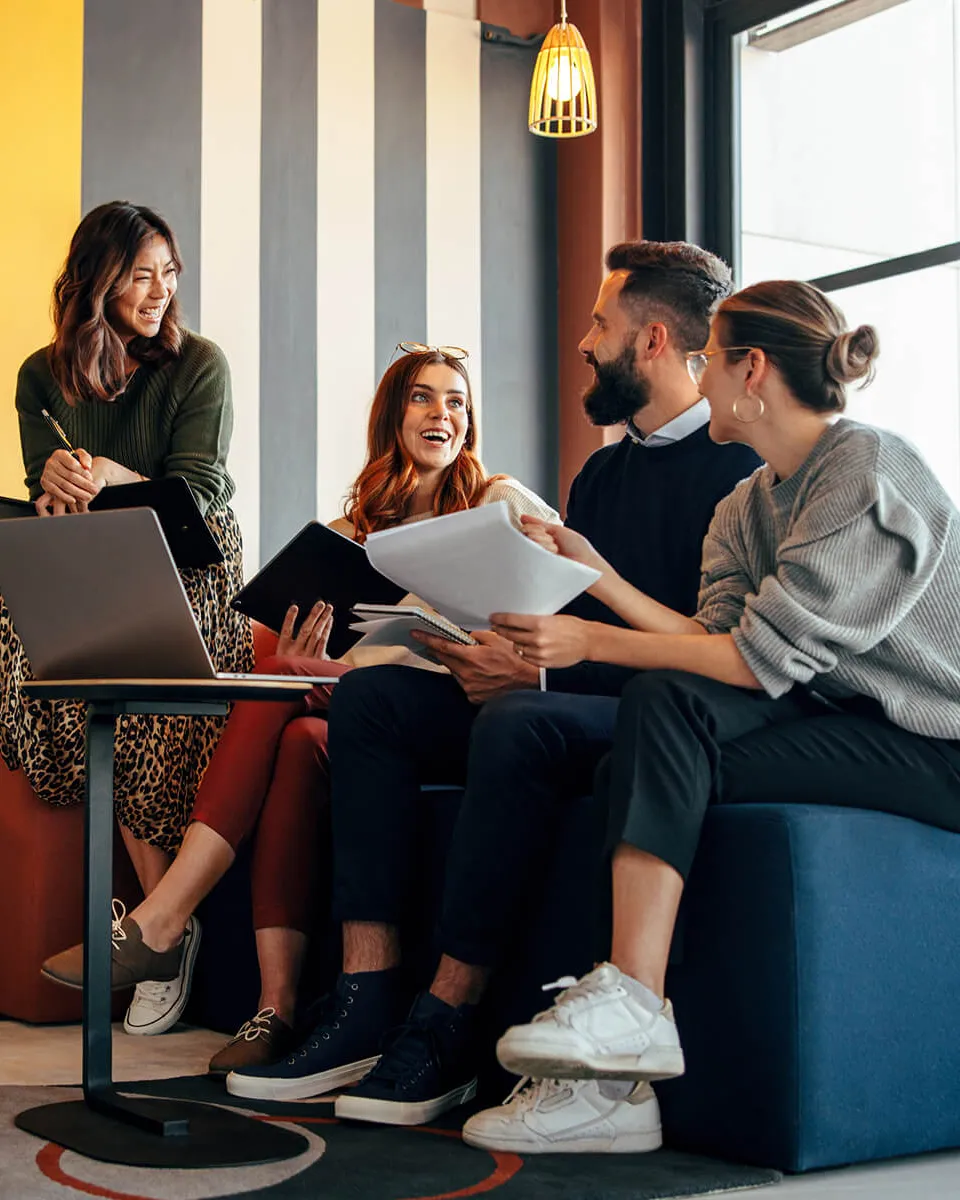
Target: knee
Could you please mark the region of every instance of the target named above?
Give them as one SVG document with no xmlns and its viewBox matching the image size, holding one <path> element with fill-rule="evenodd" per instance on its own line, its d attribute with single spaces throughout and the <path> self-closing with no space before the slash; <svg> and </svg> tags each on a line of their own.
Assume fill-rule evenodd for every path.
<svg viewBox="0 0 960 1200">
<path fill-rule="evenodd" d="M 628 683 L 622 693 L 618 716 L 618 723 L 628 720 L 632 723 L 638 720 L 647 721 L 650 717 L 684 705 L 703 692 L 702 685 L 708 685 L 713 682 L 690 673 L 674 670 L 654 670 L 641 672 Z"/>
<path fill-rule="evenodd" d="M 471 757 L 482 756 L 482 761 L 503 762 L 510 758 L 528 758 L 532 755 L 549 751 L 555 730 L 549 711 L 549 694 L 536 691 L 516 691 L 488 702 L 481 709 L 475 721 L 471 737 Z"/>
<path fill-rule="evenodd" d="M 389 717 L 396 709 L 398 699 L 402 701 L 405 674 L 411 672 L 409 667 L 376 666 L 352 670 L 343 676 L 333 688 L 328 708 L 328 714 L 331 725 L 340 728 L 348 725 L 367 724 L 385 715 Z"/>
<path fill-rule="evenodd" d="M 258 660 L 254 667 L 254 673 L 262 675 L 280 675 L 295 674 L 291 667 L 291 659 L 274 653 Z"/>
<path fill-rule="evenodd" d="M 286 758 L 291 757 L 305 761 L 321 761 L 325 759 L 327 746 L 327 721 L 317 717 L 301 717 L 289 722 L 285 727 L 281 736 L 279 752 Z"/>
</svg>

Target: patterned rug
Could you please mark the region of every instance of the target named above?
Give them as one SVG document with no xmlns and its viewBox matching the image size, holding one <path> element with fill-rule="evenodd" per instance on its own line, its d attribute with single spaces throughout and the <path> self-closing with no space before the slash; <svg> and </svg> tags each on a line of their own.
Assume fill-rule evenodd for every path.
<svg viewBox="0 0 960 1200">
<path fill-rule="evenodd" d="M 214 1200 L 241 1195 L 253 1200 L 312 1200 L 319 1196 L 353 1200 L 452 1200 L 495 1193 L 497 1200 L 654 1200 L 658 1198 L 707 1195 L 771 1184 L 781 1177 L 776 1171 L 735 1165 L 665 1149 L 645 1155 L 571 1155 L 522 1157 L 507 1153 L 488 1153 L 465 1146 L 459 1138 L 462 1111 L 429 1127 L 395 1128 L 343 1124 L 334 1119 L 330 1102 L 280 1104 L 233 1101 L 234 1107 L 303 1132 L 308 1146 L 296 1159 L 262 1166 L 196 1170 L 159 1170 L 127 1167 L 93 1161 L 24 1133 L 13 1125 L 13 1116 L 24 1108 L 81 1097 L 79 1089 L 3 1087 L 0 1094 L 0 1200 L 67 1200 L 71 1197 L 91 1196 L 114 1200 Z M 124 1092 L 223 1103 L 223 1088 L 202 1077 L 124 1085 Z"/>
</svg>

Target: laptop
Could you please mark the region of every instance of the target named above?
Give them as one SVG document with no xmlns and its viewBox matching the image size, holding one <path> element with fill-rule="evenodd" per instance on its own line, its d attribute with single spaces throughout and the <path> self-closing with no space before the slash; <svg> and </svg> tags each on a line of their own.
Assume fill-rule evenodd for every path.
<svg viewBox="0 0 960 1200">
<path fill-rule="evenodd" d="M 0 589 L 37 681 L 154 680 L 249 682 L 254 688 L 270 681 L 309 683 L 311 677 L 225 674 L 216 672 L 154 511 L 146 508 L 0 521 Z M 331 677 L 318 675 L 313 682 L 332 682 Z"/>
</svg>

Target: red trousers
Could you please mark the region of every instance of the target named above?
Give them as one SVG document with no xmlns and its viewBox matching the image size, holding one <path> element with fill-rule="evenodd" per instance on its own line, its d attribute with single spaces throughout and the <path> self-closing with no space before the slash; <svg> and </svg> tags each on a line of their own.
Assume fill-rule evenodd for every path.
<svg viewBox="0 0 960 1200">
<path fill-rule="evenodd" d="M 242 701 L 235 704 L 193 803 L 192 820 L 207 824 L 236 849 L 244 838 L 253 836 L 251 883 L 254 929 L 280 926 L 309 933 L 316 900 L 318 855 L 322 821 L 329 803 L 326 708 L 332 685 L 318 685 L 305 697 L 289 702 Z M 257 674 L 326 675 L 338 677 L 350 669 L 347 665 L 325 660 L 271 656 L 257 663 Z"/>
</svg>

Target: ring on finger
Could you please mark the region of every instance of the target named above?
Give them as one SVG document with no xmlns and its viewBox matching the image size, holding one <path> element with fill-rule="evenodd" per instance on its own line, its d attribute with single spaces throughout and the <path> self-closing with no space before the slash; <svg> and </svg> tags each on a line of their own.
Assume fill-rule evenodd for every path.
<svg viewBox="0 0 960 1200">
<path fill-rule="evenodd" d="M 516 646 L 516 654 L 522 658 L 524 657 L 524 650 L 520 645 Z"/>
</svg>

